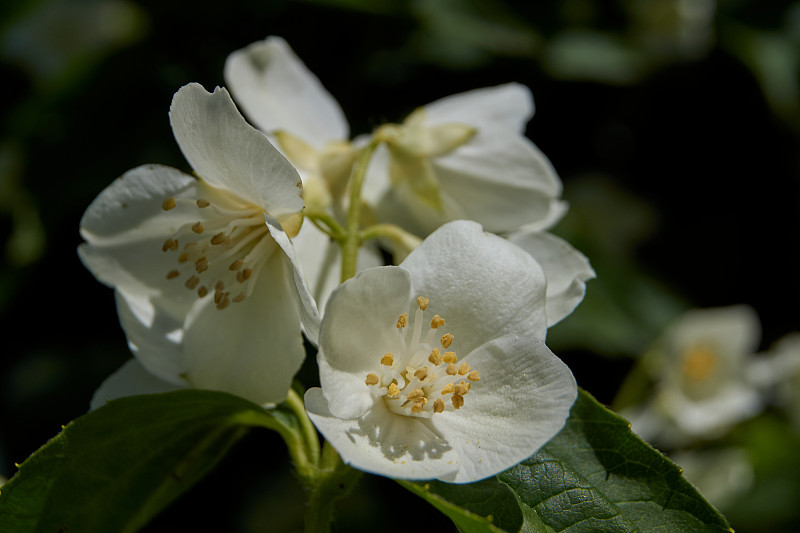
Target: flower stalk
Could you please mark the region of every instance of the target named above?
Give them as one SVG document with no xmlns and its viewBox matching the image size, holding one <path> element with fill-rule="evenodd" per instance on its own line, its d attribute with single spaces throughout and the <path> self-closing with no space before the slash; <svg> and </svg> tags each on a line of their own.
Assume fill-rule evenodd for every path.
<svg viewBox="0 0 800 533">
<path fill-rule="evenodd" d="M 359 231 L 361 200 L 361 192 L 370 160 L 379 143 L 373 139 L 369 144 L 362 149 L 354 166 L 353 173 L 350 180 L 349 197 L 349 203 L 346 221 L 344 239 L 341 244 L 342 250 L 341 277 L 342 282 L 353 277 L 356 272 L 358 250 L 362 241 Z"/>
</svg>

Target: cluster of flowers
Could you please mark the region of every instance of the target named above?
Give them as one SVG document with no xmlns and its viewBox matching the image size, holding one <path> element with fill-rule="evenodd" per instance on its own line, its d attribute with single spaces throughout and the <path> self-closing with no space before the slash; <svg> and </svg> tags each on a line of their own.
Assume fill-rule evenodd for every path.
<svg viewBox="0 0 800 533">
<path fill-rule="evenodd" d="M 169 114 L 174 135 L 195 176 L 165 166 L 145 165 L 125 173 L 98 196 L 82 218 L 80 258 L 99 280 L 115 289 L 117 311 L 134 357 L 101 385 L 92 402 L 95 408 L 116 397 L 193 387 L 230 392 L 267 407 L 286 399 L 293 378 L 306 356 L 302 334 L 316 347 L 321 387 L 307 391 L 304 402 L 311 420 L 347 463 L 363 470 L 397 478 L 471 482 L 502 471 L 532 454 L 562 428 L 578 390 L 569 368 L 544 345 L 547 328 L 569 314 L 583 297 L 586 281 L 595 275 L 584 255 L 547 231 L 565 212 L 560 181 L 549 162 L 523 134 L 534 109 L 529 89 L 514 83 L 450 96 L 419 109 L 399 124 L 388 124 L 351 141 L 342 109 L 281 38 L 272 37 L 230 55 L 224 77 L 236 101 L 221 87 L 210 93 L 196 83 L 182 87 L 174 96 Z M 340 285 L 349 252 L 360 273 Z M 378 245 L 391 252 L 399 266 L 384 266 Z M 357 172 L 363 173 L 363 186 L 352 183 Z M 355 251 L 341 244 L 357 242 Z"/>
</svg>

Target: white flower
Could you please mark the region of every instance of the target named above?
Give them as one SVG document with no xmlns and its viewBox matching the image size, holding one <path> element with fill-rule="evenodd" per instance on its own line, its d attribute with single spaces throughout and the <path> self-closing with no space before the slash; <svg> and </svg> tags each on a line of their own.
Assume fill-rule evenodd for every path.
<svg viewBox="0 0 800 533">
<path fill-rule="evenodd" d="M 748 370 L 758 345 L 760 334 L 760 326 L 755 312 L 748 306 L 738 306 L 693 310 L 682 315 L 663 335 L 645 361 L 646 369 L 656 382 L 653 399 L 648 404 L 622 413 L 631 421 L 633 429 L 645 439 L 667 446 L 675 446 L 695 438 L 710 438 L 720 436 L 736 423 L 755 415 L 762 407 L 762 400 Z"/>
<path fill-rule="evenodd" d="M 119 317 L 137 362 L 161 381 L 180 387 L 194 387 L 232 392 L 261 404 L 282 401 L 305 356 L 300 323 L 312 339 L 316 338 L 319 320 L 316 307 L 300 275 L 287 233 L 295 233 L 302 220 L 302 185 L 296 172 L 261 133 L 246 123 L 223 88 L 210 94 L 197 84 L 189 84 L 175 94 L 170 112 L 171 124 L 179 146 L 200 180 L 168 167 L 148 164 L 131 170 L 106 188 L 88 208 L 81 222 L 81 234 L 87 242 L 78 249 L 83 262 L 99 280 L 115 289 Z M 102 390 L 94 403 L 138 389 L 142 372 L 136 363 L 124 366 Z"/>
<path fill-rule="evenodd" d="M 348 141 L 349 127 L 340 106 L 280 37 L 270 37 L 231 54 L 225 63 L 225 79 L 237 102 L 254 125 L 267 135 L 298 170 L 303 180 L 306 204 L 309 209 L 328 212 L 342 223 L 347 205 L 344 193 L 358 150 Z M 305 223 L 292 242 L 304 272 L 311 285 L 313 294 L 321 309 L 332 291 L 340 282 L 340 247 L 313 224 Z M 383 264 L 381 256 L 374 247 L 368 245 L 359 249 L 358 264 L 359 270 Z"/>
<path fill-rule="evenodd" d="M 533 114 L 533 101 L 529 88 L 515 83 L 474 90 L 441 99 L 416 110 L 401 125 L 391 124 L 380 127 L 375 134 L 386 146 L 375 155 L 367 180 L 368 199 L 376 206 L 379 218 L 395 223 L 419 235 L 426 235 L 445 222 L 458 219 L 470 219 L 481 223 L 488 232 L 506 233 L 522 228 L 545 229 L 551 226 L 565 213 L 566 205 L 559 199 L 562 189 L 561 182 L 549 161 L 524 134 L 526 124 Z"/>
<path fill-rule="evenodd" d="M 751 366 L 749 370 L 749 374 L 763 392 L 780 407 L 786 410 L 794 427 L 800 429 L 800 333 L 794 332 L 784 336 L 775 343 L 768 352 L 761 354 Z"/>
<path fill-rule="evenodd" d="M 578 392 L 571 371 L 544 345 L 547 323 L 545 308 L 546 281 L 539 265 L 522 249 L 485 231 L 475 222 L 459 221 L 447 224 L 428 237 L 399 267 L 379 267 L 367 270 L 341 285 L 330 297 L 321 326 L 318 359 L 322 387 L 306 392 L 306 406 L 313 423 L 338 451 L 344 461 L 360 469 L 394 478 L 436 479 L 465 484 L 503 471 L 534 453 L 562 428 Z"/>
</svg>

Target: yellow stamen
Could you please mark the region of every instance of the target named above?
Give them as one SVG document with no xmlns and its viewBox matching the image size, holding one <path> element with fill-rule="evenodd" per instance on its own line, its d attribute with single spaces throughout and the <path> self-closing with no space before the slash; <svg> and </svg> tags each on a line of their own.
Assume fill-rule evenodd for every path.
<svg viewBox="0 0 800 533">
<path fill-rule="evenodd" d="M 425 297 L 421 296 L 419 296 L 417 301 L 418 303 L 419 308 L 423 311 L 425 311 L 429 304 L 429 299 Z"/>
<path fill-rule="evenodd" d="M 185 252 L 184 252 L 179 255 L 178 260 L 179 263 L 184 263 L 188 261 L 188 254 Z"/>
<path fill-rule="evenodd" d="M 420 399 L 425 396 L 424 395 L 424 391 L 421 389 L 417 388 L 412 391 L 408 396 L 408 400 L 413 401 Z"/>
<path fill-rule="evenodd" d="M 198 199 L 197 198 L 196 203 L 199 208 L 204 208 L 209 206 L 210 204 L 210 202 L 204 199 Z"/>
<path fill-rule="evenodd" d="M 399 329 L 405 328 L 407 325 L 407 320 L 408 314 L 406 313 L 402 313 L 398 318 L 396 326 Z"/>
<path fill-rule="evenodd" d="M 194 275 L 192 275 L 186 282 L 185 284 L 186 288 L 192 290 L 196 288 L 200 281 L 198 277 Z"/>
<path fill-rule="evenodd" d="M 463 361 L 458 371 L 459 375 L 465 375 L 469 372 L 471 367 L 468 363 L 464 362 Z"/>
<path fill-rule="evenodd" d="M 369 373 L 366 377 L 365 383 L 370 386 L 379 384 L 379 378 L 376 374 L 372 373 Z"/>
<path fill-rule="evenodd" d="M 463 396 L 456 394 L 454 394 L 451 400 L 453 405 L 455 409 L 460 409 L 464 404 L 464 400 Z"/>
<path fill-rule="evenodd" d="M 170 250 L 174 251 L 178 249 L 178 241 L 172 238 L 170 238 L 166 240 L 162 246 L 162 251 L 166 252 L 166 251 Z"/>
<path fill-rule="evenodd" d="M 225 287 L 225 286 L 224 282 L 220 280 L 215 285 L 215 291 L 222 292 L 220 291 L 224 291 Z"/>
<path fill-rule="evenodd" d="M 168 211 L 176 207 L 177 203 L 175 199 L 171 197 L 165 199 L 162 204 L 162 209 L 166 211 Z"/>
<path fill-rule="evenodd" d="M 395 398 L 399 395 L 400 391 L 396 383 L 395 384 L 394 382 L 389 385 L 388 389 L 388 393 L 387 395 L 391 398 Z"/>
<path fill-rule="evenodd" d="M 446 370 L 446 374 L 451 375 L 456 375 L 457 371 L 456 367 L 454 363 L 449 363 Z"/>
<path fill-rule="evenodd" d="M 432 329 L 437 329 L 443 325 L 444 325 L 445 321 L 444 319 L 437 314 L 432 319 L 430 323 L 430 325 Z"/>
<path fill-rule="evenodd" d="M 230 300 L 228 296 L 228 293 L 223 293 L 223 296 L 221 300 L 216 306 L 218 310 L 222 310 L 226 308 L 230 305 Z"/>
<path fill-rule="evenodd" d="M 236 280 L 240 283 L 244 283 L 246 280 L 250 278 L 252 274 L 252 270 L 248 268 L 245 268 L 237 272 L 236 276 Z"/>
<path fill-rule="evenodd" d="M 393 354 L 388 352 L 381 358 L 381 364 L 385 366 L 392 366 L 394 361 Z"/>
<path fill-rule="evenodd" d="M 451 382 L 442 389 L 441 393 L 442 395 L 452 393 L 454 392 L 454 386 Z"/>
<path fill-rule="evenodd" d="M 198 259 L 195 263 L 196 272 L 201 273 L 209 269 L 209 264 L 207 259 L 205 256 Z"/>
<path fill-rule="evenodd" d="M 246 295 L 244 292 L 240 292 L 236 297 L 234 297 L 232 301 L 236 303 L 242 302 L 246 297 Z"/>
<path fill-rule="evenodd" d="M 428 369 L 426 368 L 421 368 L 414 372 L 414 377 L 421 381 L 424 381 L 428 375 Z"/>
<path fill-rule="evenodd" d="M 468 376 L 467 376 L 470 381 L 480 381 L 480 376 L 478 371 L 477 370 L 473 370 L 469 372 Z"/>
<path fill-rule="evenodd" d="M 192 231 L 198 234 L 202 234 L 203 233 L 205 229 L 202 223 L 198 221 L 197 223 L 196 223 L 191 227 Z"/>
<path fill-rule="evenodd" d="M 412 414 L 413 413 L 419 413 L 423 410 L 425 403 L 425 402 L 421 400 L 419 401 L 414 403 L 414 404 L 411 409 Z"/>
<path fill-rule="evenodd" d="M 212 237 L 210 241 L 212 245 L 217 245 L 221 244 L 225 242 L 227 238 L 226 234 L 224 232 L 220 232 Z"/>
<path fill-rule="evenodd" d="M 452 343 L 454 339 L 454 336 L 449 333 L 444 335 L 441 339 L 441 343 L 444 348 L 449 348 Z"/>
<path fill-rule="evenodd" d="M 462 396 L 466 395 L 469 390 L 469 388 L 466 383 L 462 382 L 454 386 L 454 390 L 455 394 Z"/>
<path fill-rule="evenodd" d="M 444 411 L 445 405 L 442 399 L 440 398 L 436 400 L 435 399 L 433 407 L 434 413 L 440 413 Z"/>
<path fill-rule="evenodd" d="M 168 280 L 174 279 L 180 276 L 180 272 L 177 270 L 172 270 L 168 272 L 166 277 L 167 277 Z"/>
<path fill-rule="evenodd" d="M 445 352 L 445 353 L 443 357 L 443 361 L 447 363 L 456 363 L 457 361 L 457 357 L 456 353 L 451 351 L 452 352 Z"/>
<path fill-rule="evenodd" d="M 198 296 L 201 298 L 205 297 L 208 293 L 208 289 L 204 286 L 200 286 L 197 290 Z"/>
<path fill-rule="evenodd" d="M 438 365 L 442 364 L 443 360 L 443 358 L 438 348 L 434 348 L 430 354 L 428 360 L 431 363 L 438 366 Z"/>
<path fill-rule="evenodd" d="M 229 270 L 234 271 L 241 269 L 244 264 L 244 260 L 237 260 L 235 261 L 229 265 Z"/>
</svg>

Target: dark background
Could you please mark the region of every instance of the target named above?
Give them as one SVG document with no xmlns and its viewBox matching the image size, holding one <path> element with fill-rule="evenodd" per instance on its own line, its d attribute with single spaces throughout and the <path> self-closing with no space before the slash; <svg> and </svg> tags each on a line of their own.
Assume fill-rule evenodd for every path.
<svg viewBox="0 0 800 533">
<path fill-rule="evenodd" d="M 15 467 L 69 421 L 85 412 L 95 387 L 130 356 L 115 315 L 112 291 L 97 283 L 77 259 L 79 219 L 91 200 L 118 175 L 143 163 L 162 163 L 189 171 L 171 135 L 167 113 L 173 93 L 184 84 L 222 85 L 226 55 L 268 35 L 282 35 L 340 103 L 351 122 L 351 134 L 365 133 L 435 99 L 470 89 L 518 80 L 532 89 L 537 108 L 527 134 L 552 161 L 562 179 L 571 210 L 555 230 L 589 256 L 598 274 L 576 314 L 551 330 L 548 344 L 571 365 L 580 385 L 608 404 L 631 362 L 670 320 L 684 309 L 745 303 L 754 307 L 763 322 L 762 350 L 783 335 L 800 327 L 800 255 L 798 251 L 800 175 L 798 171 L 800 11 L 796 2 L 746 0 L 690 3 L 668 0 L 597 2 L 386 1 L 378 7 L 365 0 L 273 1 L 212 3 L 94 1 L 5 2 L 0 9 L 0 79 L 5 95 L 0 102 L 0 231 L 5 247 L 0 272 L 0 310 L 4 345 L 0 362 L 0 475 L 11 477 Z M 283 531 L 298 527 L 303 498 L 289 471 L 281 440 L 263 431 L 247 436 L 214 473 L 146 528 L 152 532 L 214 528 L 225 531 Z M 358 491 L 341 505 L 339 531 L 453 527 L 391 481 L 365 476 Z M 753 531 L 791 531 L 791 520 L 787 521 L 750 526 Z M 307 386 L 316 380 L 312 363 L 299 376 Z"/>
</svg>

